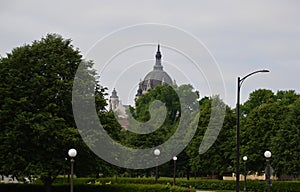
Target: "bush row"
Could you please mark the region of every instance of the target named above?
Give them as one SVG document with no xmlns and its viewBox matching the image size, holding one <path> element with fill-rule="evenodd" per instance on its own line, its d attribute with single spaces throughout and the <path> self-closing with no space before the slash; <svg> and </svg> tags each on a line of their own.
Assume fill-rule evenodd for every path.
<svg viewBox="0 0 300 192">
<path fill-rule="evenodd" d="M 236 188 L 236 182 L 234 181 L 211 180 L 199 180 L 181 181 L 179 180 L 176 184 L 183 187 L 193 186 L 193 188 L 207 190 L 235 190 Z M 298 181 L 275 181 L 272 183 L 271 190 L 273 192 L 300 192 L 300 182 Z M 248 192 L 265 192 L 267 188 L 267 185 L 265 181 L 247 181 L 246 187 Z M 240 182 L 240 190 L 243 191 L 244 186 L 244 182 Z"/>
<path fill-rule="evenodd" d="M 176 185 L 181 187 L 188 188 L 191 186 L 196 189 L 211 190 L 235 190 L 236 183 L 235 181 L 213 180 L 209 180 L 193 179 L 189 180 L 183 179 L 176 179 Z M 114 183 L 123 184 L 143 184 L 147 185 L 151 184 L 155 184 L 155 178 L 105 178 L 97 179 L 87 178 L 85 179 L 81 179 L 74 181 L 81 184 L 86 183 L 90 183 L 95 184 L 93 183 L 102 184 L 109 183 L 116 184 Z M 272 192 L 300 192 L 300 181 L 273 181 L 272 188 L 271 186 Z M 247 191 L 260 192 L 266 191 L 267 186 L 265 181 L 247 181 Z M 158 183 L 165 185 L 169 183 L 173 184 L 173 178 L 159 178 Z M 242 191 L 244 184 L 241 180 L 240 184 L 240 188 Z"/>
<path fill-rule="evenodd" d="M 169 191 L 177 192 L 182 191 L 189 191 L 189 186 L 192 186 L 193 189 L 212 190 L 235 190 L 235 181 L 207 180 L 193 179 L 189 180 L 183 179 L 176 179 L 176 187 L 171 186 L 173 181 L 172 178 L 159 178 L 157 185 L 154 178 L 103 178 L 99 179 L 87 178 L 79 178 L 74 180 L 74 192 L 98 192 L 113 191 L 123 192 L 132 191 L 136 192 Z M 43 192 L 43 185 L 37 184 L 0 184 L 0 191 L 7 192 Z M 300 192 L 300 181 L 274 181 L 272 185 L 271 192 Z M 247 192 L 262 192 L 266 191 L 266 182 L 262 181 L 247 181 Z M 53 184 L 53 192 L 69 192 L 69 184 Z M 240 186 L 242 192 L 244 184 L 241 181 Z"/>
<path fill-rule="evenodd" d="M 103 185 L 99 185 L 78 184 L 74 185 L 74 192 L 129 192 L 189 192 L 189 189 L 187 188 L 176 186 L 157 184 L 153 185 L 137 184 L 125 184 Z M 39 184 L 0 184 L 0 191 L 3 192 L 44 192 L 45 190 L 44 186 Z M 52 192 L 68 192 L 71 190 L 70 189 L 69 185 L 57 185 L 57 184 L 52 186 Z"/>
</svg>

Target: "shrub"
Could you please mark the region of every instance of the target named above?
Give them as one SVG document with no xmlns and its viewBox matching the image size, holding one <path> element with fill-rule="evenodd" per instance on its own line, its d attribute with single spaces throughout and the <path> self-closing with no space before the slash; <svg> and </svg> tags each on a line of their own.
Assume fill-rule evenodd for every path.
<svg viewBox="0 0 300 192">
<path fill-rule="evenodd" d="M 190 189 L 181 187 L 175 186 L 166 185 L 158 184 L 153 185 L 141 184 L 125 184 L 105 185 L 101 185 L 77 184 L 75 185 L 74 186 L 74 192 L 108 192 L 106 191 L 113 192 L 167 192 L 189 192 L 189 190 Z M 44 191 L 44 187 L 43 185 L 33 184 L 0 184 L 0 191 L 7 192 L 42 192 Z M 52 192 L 69 192 L 70 189 L 69 185 L 65 185 L 57 184 L 52 186 Z"/>
<path fill-rule="evenodd" d="M 74 192 L 108 192 L 106 191 L 115 192 L 167 192 L 165 191 L 180 192 L 189 191 L 189 186 L 193 186 L 193 189 L 214 190 L 235 190 L 235 181 L 208 180 L 194 179 L 189 180 L 183 179 L 177 179 L 175 187 L 171 186 L 172 182 L 173 182 L 172 178 L 159 178 L 157 185 L 154 178 L 116 178 L 104 178 L 98 179 L 86 178 L 81 179 L 74 179 Z M 40 184 L 0 184 L 0 192 L 44 192 L 44 186 Z M 300 192 L 300 181 L 274 181 L 271 190 L 273 192 Z M 262 181 L 247 181 L 247 192 L 262 192 L 266 191 L 266 182 Z M 57 182 L 52 186 L 53 192 L 69 192 L 70 188 L 68 184 L 56 184 L 61 182 Z M 241 182 L 240 187 L 242 190 L 243 186 L 243 182 Z"/>
</svg>

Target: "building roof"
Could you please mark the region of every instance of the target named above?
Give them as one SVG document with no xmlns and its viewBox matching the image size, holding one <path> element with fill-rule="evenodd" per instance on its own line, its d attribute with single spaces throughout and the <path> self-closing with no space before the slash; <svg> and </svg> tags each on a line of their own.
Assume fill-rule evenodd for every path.
<svg viewBox="0 0 300 192">
<path fill-rule="evenodd" d="M 168 73 L 163 70 L 163 68 L 161 60 L 162 56 L 160 50 L 160 46 L 158 43 L 158 48 L 156 54 L 156 59 L 155 64 L 152 71 L 151 71 L 145 76 L 144 80 L 140 82 L 138 91 L 136 96 L 140 96 L 142 93 L 142 92 L 155 87 L 155 86 L 164 84 L 171 85 L 173 84 L 173 82 L 171 78 L 168 74 Z"/>
</svg>

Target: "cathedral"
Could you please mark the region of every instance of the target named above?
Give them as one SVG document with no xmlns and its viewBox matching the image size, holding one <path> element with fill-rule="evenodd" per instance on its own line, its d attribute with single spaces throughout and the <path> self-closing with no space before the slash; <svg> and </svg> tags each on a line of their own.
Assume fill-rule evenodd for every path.
<svg viewBox="0 0 300 192">
<path fill-rule="evenodd" d="M 148 73 L 144 78 L 144 79 L 139 82 L 139 86 L 137 92 L 138 93 L 134 96 L 136 101 L 141 95 L 146 94 L 149 89 L 153 89 L 155 87 L 159 85 L 176 85 L 175 79 L 174 82 L 168 74 L 168 73 L 163 70 L 162 61 L 162 56 L 160 50 L 160 46 L 158 43 L 157 51 L 155 57 L 155 63 L 153 67 L 153 70 Z M 119 122 L 123 127 L 127 127 L 126 117 L 127 119 L 126 110 L 128 107 L 127 105 L 123 105 L 117 95 L 117 91 L 114 89 L 110 97 L 109 102 L 110 110 L 114 111 L 118 117 L 119 121 Z"/>
</svg>

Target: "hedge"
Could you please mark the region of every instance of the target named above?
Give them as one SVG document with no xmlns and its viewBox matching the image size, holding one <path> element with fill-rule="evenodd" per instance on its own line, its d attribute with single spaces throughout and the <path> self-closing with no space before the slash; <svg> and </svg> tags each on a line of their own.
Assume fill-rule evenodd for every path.
<svg viewBox="0 0 300 192">
<path fill-rule="evenodd" d="M 190 189 L 177 186 L 166 185 L 158 184 L 153 185 L 137 184 L 129 184 L 97 185 L 81 184 L 77 184 L 75 185 L 74 186 L 74 192 L 189 192 L 189 190 Z M 0 184 L 0 191 L 3 192 L 41 192 L 45 191 L 44 186 L 39 184 Z M 70 189 L 69 185 L 57 185 L 57 184 L 52 186 L 52 192 L 68 192 L 71 190 Z"/>
<path fill-rule="evenodd" d="M 176 185 L 181 187 L 188 188 L 191 186 L 195 189 L 210 190 L 235 190 L 236 182 L 234 181 L 214 180 L 192 179 L 189 180 L 185 179 L 176 179 Z M 122 177 L 122 178 L 115 178 L 104 178 L 96 179 L 88 178 L 80 179 L 74 182 L 82 184 L 90 182 L 91 184 L 96 182 L 104 184 L 107 183 L 111 183 L 113 184 L 117 182 L 119 184 L 155 184 L 155 178 L 126 178 Z M 271 186 L 272 192 L 300 192 L 300 181 L 273 181 L 272 188 Z M 247 191 L 252 192 L 265 192 L 267 187 L 265 181 L 261 181 L 255 180 L 256 181 L 248 180 L 247 183 Z M 165 185 L 168 183 L 173 183 L 173 178 L 162 178 L 164 177 L 158 179 L 158 183 Z M 244 185 L 243 180 L 240 183 L 240 189 L 242 190 Z"/>
<path fill-rule="evenodd" d="M 236 184 L 236 182 L 234 181 L 211 180 L 197 180 L 191 181 L 193 180 L 189 181 L 179 181 L 178 180 L 177 185 L 185 187 L 192 186 L 197 189 L 210 190 L 235 190 Z M 300 192 L 300 182 L 298 181 L 273 181 L 273 183 L 271 189 L 272 192 Z M 250 192 L 265 192 L 267 188 L 266 182 L 264 181 L 247 181 L 247 191 Z M 242 192 L 244 185 L 244 182 L 240 182 L 240 188 Z"/>
<path fill-rule="evenodd" d="M 209 180 L 193 179 L 189 180 L 183 179 L 176 179 L 176 187 L 171 186 L 173 179 L 171 178 L 158 178 L 158 184 L 155 184 L 155 178 L 102 178 L 98 179 L 88 178 L 76 178 L 74 181 L 74 192 L 105 192 L 109 191 L 114 192 L 114 191 L 123 192 L 131 191 L 138 192 L 153 192 L 168 191 L 179 192 L 189 191 L 189 186 L 192 186 L 193 189 L 206 190 L 235 190 L 235 181 Z M 43 192 L 43 185 L 39 184 L 0 184 L 0 192 Z M 300 181 L 273 181 L 273 184 L 271 188 L 271 192 L 300 192 Z M 266 181 L 247 181 L 247 192 L 262 192 L 266 191 Z M 53 186 L 53 192 L 69 192 L 69 185 L 65 184 L 66 185 L 60 184 L 62 180 L 57 180 Z M 241 181 L 240 185 L 240 189 L 243 190 L 243 182 Z"/>
</svg>

